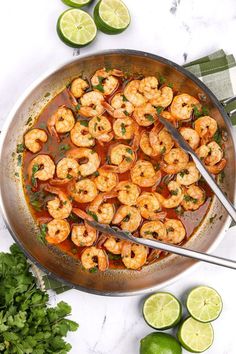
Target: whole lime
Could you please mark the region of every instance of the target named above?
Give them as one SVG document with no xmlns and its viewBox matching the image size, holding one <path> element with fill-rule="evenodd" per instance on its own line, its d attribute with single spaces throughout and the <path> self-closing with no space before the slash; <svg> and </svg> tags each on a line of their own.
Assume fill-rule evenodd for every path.
<svg viewBox="0 0 236 354">
<path fill-rule="evenodd" d="M 178 341 L 172 336 L 166 333 L 154 332 L 141 339 L 140 348 L 140 354 L 182 354 L 182 349 Z"/>
</svg>

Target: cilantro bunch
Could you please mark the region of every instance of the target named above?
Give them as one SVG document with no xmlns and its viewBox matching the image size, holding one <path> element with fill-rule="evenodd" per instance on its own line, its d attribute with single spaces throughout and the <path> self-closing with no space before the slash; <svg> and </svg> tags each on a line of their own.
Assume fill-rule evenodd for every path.
<svg viewBox="0 0 236 354">
<path fill-rule="evenodd" d="M 71 349 L 71 345 L 64 341 L 63 337 L 67 335 L 68 331 L 76 331 L 78 327 L 77 323 L 65 318 L 71 313 L 71 308 L 67 303 L 63 302 L 58 303 L 56 307 L 52 308 L 47 306 L 48 300 L 48 294 L 38 289 L 34 278 L 29 269 L 29 265 L 25 257 L 16 244 L 10 247 L 10 253 L 0 253 L 0 353 L 9 353 L 26 354 L 30 353 L 37 354 L 45 354 L 50 353 L 65 354 Z"/>
</svg>

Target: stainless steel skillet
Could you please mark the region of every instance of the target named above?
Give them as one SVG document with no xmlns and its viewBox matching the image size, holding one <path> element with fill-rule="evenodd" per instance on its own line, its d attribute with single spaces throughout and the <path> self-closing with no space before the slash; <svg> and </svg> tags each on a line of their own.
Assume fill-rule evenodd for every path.
<svg viewBox="0 0 236 354">
<path fill-rule="evenodd" d="M 152 265 L 145 267 L 140 272 L 127 270 L 113 270 L 103 273 L 95 273 L 91 274 L 83 271 L 78 263 L 66 255 L 51 247 L 40 243 L 36 237 L 38 230 L 25 202 L 21 184 L 21 177 L 17 177 L 14 173 L 20 173 L 19 158 L 16 152 L 16 145 L 22 142 L 22 136 L 29 127 L 26 123 L 30 116 L 33 121 L 44 107 L 56 94 L 60 92 L 71 79 L 82 74 L 88 77 L 99 67 L 106 66 L 116 67 L 125 71 L 138 72 L 146 75 L 161 74 L 170 82 L 174 82 L 180 92 L 186 92 L 201 99 L 210 109 L 210 113 L 217 121 L 220 127 L 226 130 L 228 134 L 228 140 L 226 144 L 226 156 L 228 163 L 225 171 L 226 175 L 222 187 L 227 193 L 232 202 L 235 198 L 235 171 L 236 167 L 235 150 L 232 134 L 232 128 L 227 115 L 224 111 L 222 105 L 205 85 L 183 68 L 168 60 L 148 53 L 126 50 L 114 50 L 81 57 L 67 63 L 39 78 L 25 93 L 13 109 L 7 119 L 1 139 L 0 162 L 1 166 L 0 175 L 1 206 L 4 218 L 8 228 L 14 238 L 21 246 L 29 258 L 33 260 L 40 267 L 53 276 L 81 290 L 97 294 L 122 296 L 140 293 L 163 287 L 178 278 L 196 262 L 192 260 L 172 255 Z M 201 225 L 185 246 L 203 252 L 211 251 L 221 240 L 230 223 L 230 219 L 218 201 L 214 198 L 207 215 Z"/>
</svg>

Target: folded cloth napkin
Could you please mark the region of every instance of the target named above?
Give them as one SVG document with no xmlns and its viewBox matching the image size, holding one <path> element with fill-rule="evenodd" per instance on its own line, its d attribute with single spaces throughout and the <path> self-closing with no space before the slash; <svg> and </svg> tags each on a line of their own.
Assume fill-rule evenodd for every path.
<svg viewBox="0 0 236 354">
<path fill-rule="evenodd" d="M 198 77 L 202 81 L 207 85 L 220 101 L 223 101 L 236 95 L 236 63 L 233 55 L 226 55 L 222 49 L 209 55 L 187 64 L 184 67 Z M 45 274 L 34 265 L 33 271 L 37 278 L 40 286 L 42 289 L 49 290 L 49 289 L 54 290 L 57 294 L 65 292 L 71 288 Z M 229 112 L 235 110 L 235 114 L 231 118 L 232 123 L 236 126 L 236 100 L 225 106 L 226 111 Z"/>
</svg>

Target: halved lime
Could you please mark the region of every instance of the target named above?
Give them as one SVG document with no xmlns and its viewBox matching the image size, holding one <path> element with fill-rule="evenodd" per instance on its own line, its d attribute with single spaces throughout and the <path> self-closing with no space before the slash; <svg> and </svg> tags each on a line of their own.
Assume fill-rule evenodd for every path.
<svg viewBox="0 0 236 354">
<path fill-rule="evenodd" d="M 66 5 L 77 8 L 80 8 L 89 4 L 94 0 L 62 0 L 62 3 L 63 1 Z"/>
<path fill-rule="evenodd" d="M 97 31 L 96 25 L 93 20 L 89 14 L 79 9 L 69 9 L 62 13 L 58 20 L 57 25 L 57 31 L 59 36 L 63 42 L 70 46 L 75 47 L 81 47 L 86 45 L 93 41 L 96 35 Z"/>
<path fill-rule="evenodd" d="M 188 296 L 186 305 L 189 312 L 191 316 L 197 320 L 205 323 L 208 322 L 213 321 L 218 318 L 222 310 L 223 305 L 222 300 L 220 296 L 217 291 L 210 287 L 204 286 L 199 286 L 190 291 Z"/>
<path fill-rule="evenodd" d="M 191 317 L 189 317 L 183 322 L 178 331 L 178 338 L 184 348 L 191 352 L 198 353 L 204 352 L 206 350 L 212 345 L 214 337 L 213 327 L 212 327 L 211 323 L 203 323 L 198 321 Z"/>
<path fill-rule="evenodd" d="M 98 29 L 105 33 L 110 34 L 117 34 L 122 32 L 129 26 L 130 22 L 130 15 L 128 9 L 124 3 L 120 0 L 100 0 L 97 4 L 94 9 L 94 19 Z"/>
<path fill-rule="evenodd" d="M 165 292 L 159 292 L 154 294 L 147 298 L 144 304 L 143 309 L 143 314 L 144 318 L 148 325 L 149 325 L 153 328 L 161 330 L 167 329 L 173 327 L 180 321 L 182 314 L 182 307 L 180 303 L 176 298 L 176 297 L 169 293 Z"/>
<path fill-rule="evenodd" d="M 180 343 L 172 336 L 166 333 L 154 332 L 155 333 L 151 333 L 142 339 L 141 338 L 140 345 L 140 354 L 182 354 L 182 349 Z"/>
</svg>

